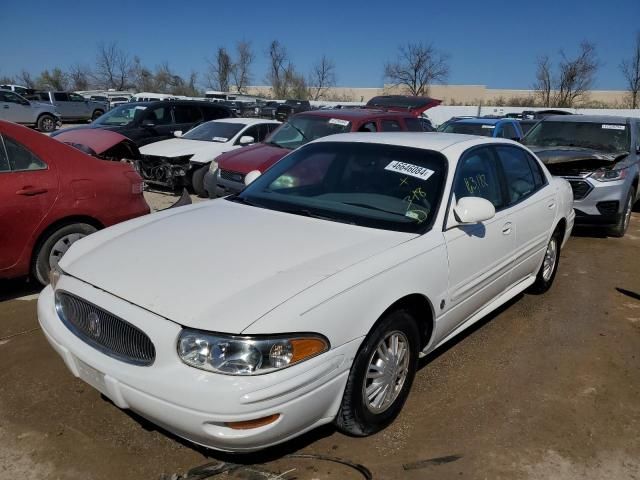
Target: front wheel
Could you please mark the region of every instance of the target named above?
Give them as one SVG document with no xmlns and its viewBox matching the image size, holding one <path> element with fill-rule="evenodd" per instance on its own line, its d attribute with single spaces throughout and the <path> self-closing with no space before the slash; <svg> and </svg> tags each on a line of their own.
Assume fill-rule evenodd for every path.
<svg viewBox="0 0 640 480">
<path fill-rule="evenodd" d="M 39 117 L 37 121 L 37 129 L 42 132 L 47 133 L 54 132 L 56 125 L 56 121 L 54 117 L 48 114 L 44 114 Z"/>
<path fill-rule="evenodd" d="M 627 198 L 625 202 L 625 206 L 624 210 L 620 219 L 616 225 L 610 229 L 610 235 L 619 238 L 624 237 L 629 226 L 635 198 L 636 192 L 634 188 L 631 188 Z"/>
<path fill-rule="evenodd" d="M 43 241 L 36 253 L 32 269 L 32 273 L 36 280 L 43 285 L 48 285 L 49 271 L 56 266 L 62 257 L 74 242 L 98 230 L 92 225 L 84 223 L 77 223 L 64 226 L 50 233 Z"/>
<path fill-rule="evenodd" d="M 209 168 L 208 164 L 199 168 L 193 172 L 192 177 L 192 185 L 194 192 L 198 197 L 202 198 L 206 198 L 208 195 L 204 185 L 204 177 Z"/>
<path fill-rule="evenodd" d="M 563 235 L 562 229 L 557 229 L 549 240 L 544 256 L 542 264 L 536 276 L 535 282 L 528 288 L 528 293 L 541 294 L 549 290 L 553 282 L 557 272 L 560 256 L 560 251 Z"/>
<path fill-rule="evenodd" d="M 372 330 L 364 341 L 353 363 L 345 389 L 341 406 L 335 421 L 336 426 L 345 433 L 357 436 L 366 436 L 378 432 L 387 426 L 396 418 L 403 406 L 410 390 L 417 367 L 420 334 L 413 318 L 406 310 L 396 310 L 386 315 L 376 327 Z"/>
</svg>

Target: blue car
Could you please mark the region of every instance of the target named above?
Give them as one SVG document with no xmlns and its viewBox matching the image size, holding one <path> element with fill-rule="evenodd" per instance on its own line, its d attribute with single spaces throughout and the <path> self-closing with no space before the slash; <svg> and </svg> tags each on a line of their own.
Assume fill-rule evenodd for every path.
<svg viewBox="0 0 640 480">
<path fill-rule="evenodd" d="M 524 135 L 521 126 L 517 120 L 508 118 L 465 118 L 452 121 L 447 124 L 442 131 L 448 133 L 466 134 L 492 137 L 505 138 L 513 140 L 520 141 Z"/>
</svg>

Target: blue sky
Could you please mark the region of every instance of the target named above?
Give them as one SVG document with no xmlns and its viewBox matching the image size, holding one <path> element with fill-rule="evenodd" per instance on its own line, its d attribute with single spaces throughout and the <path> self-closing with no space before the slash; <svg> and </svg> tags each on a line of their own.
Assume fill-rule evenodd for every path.
<svg viewBox="0 0 640 480">
<path fill-rule="evenodd" d="M 25 68 L 35 74 L 45 68 L 66 67 L 77 62 L 91 64 L 94 59 L 97 43 L 115 41 L 128 52 L 140 56 L 144 64 L 152 67 L 165 60 L 180 74 L 206 70 L 205 57 L 212 57 L 218 45 L 233 48 L 236 40 L 251 40 L 256 56 L 253 70 L 253 84 L 263 84 L 267 66 L 265 51 L 270 40 L 277 39 L 286 46 L 295 65 L 305 73 L 324 52 L 336 63 L 338 84 L 345 86 L 381 86 L 384 62 L 394 57 L 398 45 L 410 41 L 428 41 L 451 56 L 449 84 L 481 84 L 496 88 L 529 88 L 533 82 L 536 56 L 543 54 L 555 56 L 561 47 L 573 54 L 582 38 L 596 43 L 602 65 L 598 73 L 595 89 L 623 89 L 624 82 L 618 68 L 621 59 L 630 54 L 635 31 L 640 30 L 640 0 L 618 0 L 607 2 L 567 0 L 506 1 L 502 0 L 413 1 L 395 2 L 373 0 L 341 2 L 328 0 L 222 2 L 218 1 L 63 1 L 53 2 L 36 0 L 25 6 L 19 2 L 4 1 L 0 23 L 0 75 L 11 75 Z"/>
</svg>

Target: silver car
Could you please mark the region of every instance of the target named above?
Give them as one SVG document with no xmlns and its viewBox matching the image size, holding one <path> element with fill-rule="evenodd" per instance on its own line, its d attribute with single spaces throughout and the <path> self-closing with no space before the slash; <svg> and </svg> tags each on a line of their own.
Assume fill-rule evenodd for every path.
<svg viewBox="0 0 640 480">
<path fill-rule="evenodd" d="M 61 115 L 53 105 L 28 100 L 14 92 L 6 90 L 0 90 L 0 120 L 5 120 L 24 125 L 35 126 L 42 132 L 50 132 L 54 131 L 56 127 L 61 125 Z"/>
<path fill-rule="evenodd" d="M 628 228 L 633 206 L 639 198 L 640 119 L 629 117 L 579 115 L 549 116 L 533 127 L 522 140 L 535 152 L 553 175 L 561 176 L 568 180 L 573 189 L 576 224 L 607 227 L 610 235 L 618 237 L 624 236 Z"/>
</svg>

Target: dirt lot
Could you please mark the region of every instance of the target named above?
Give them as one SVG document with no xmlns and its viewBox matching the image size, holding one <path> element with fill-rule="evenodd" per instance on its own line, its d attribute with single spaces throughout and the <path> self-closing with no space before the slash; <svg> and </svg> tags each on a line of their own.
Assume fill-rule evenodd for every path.
<svg viewBox="0 0 640 480">
<path fill-rule="evenodd" d="M 423 361 L 409 400 L 399 419 L 385 431 L 366 439 L 350 438 L 326 427 L 288 444 L 254 456 L 227 456 L 192 446 L 115 407 L 87 385 L 72 377 L 39 331 L 36 318 L 36 289 L 24 282 L 0 282 L 0 478 L 13 480 L 76 479 L 112 480 L 175 479 L 193 467 L 212 462 L 232 462 L 246 465 L 215 478 L 353 479 L 366 478 L 350 467 L 317 458 L 291 458 L 290 454 L 309 454 L 343 458 L 369 468 L 375 479 L 640 479 L 640 214 L 635 213 L 629 233 L 624 239 L 603 238 L 590 231 L 573 237 L 562 254 L 559 273 L 551 291 L 542 296 L 523 295 L 472 329 L 467 335 Z M 176 199 L 164 194 L 150 194 L 148 198 L 159 209 Z M 211 477 L 190 475 L 190 479 Z"/>
</svg>

